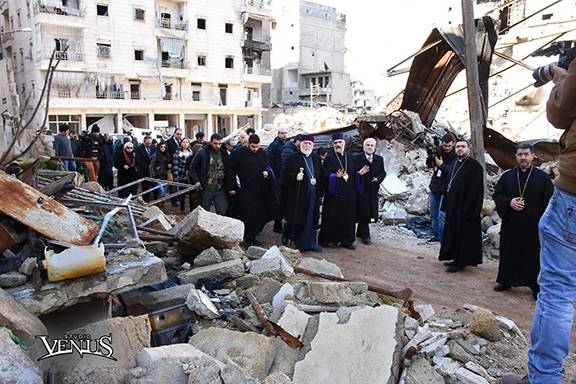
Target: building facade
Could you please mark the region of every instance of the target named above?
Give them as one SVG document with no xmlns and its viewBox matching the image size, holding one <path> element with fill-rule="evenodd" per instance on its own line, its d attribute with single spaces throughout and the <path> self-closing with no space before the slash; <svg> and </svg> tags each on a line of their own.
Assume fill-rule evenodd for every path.
<svg viewBox="0 0 576 384">
<path fill-rule="evenodd" d="M 353 101 L 352 106 L 359 109 L 364 109 L 369 111 L 378 105 L 378 100 L 376 97 L 374 89 L 370 89 L 364 86 L 363 81 L 356 79 L 351 81 L 351 86 L 353 97 Z"/>
<path fill-rule="evenodd" d="M 262 101 L 262 84 L 270 83 L 270 33 L 272 26 L 272 0 L 221 0 L 210 2 L 199 0 L 11 0 L 3 0 L 0 5 L 3 18 L 2 32 L 31 28 L 31 33 L 17 32 L 3 35 L 3 50 L 6 59 L 10 60 L 21 105 L 29 98 L 29 105 L 35 105 L 41 94 L 52 51 L 60 61 L 51 85 L 47 127 L 55 133 L 60 123 L 68 123 L 75 132 L 88 129 L 96 120 L 104 123 L 103 131 L 120 133 L 128 127 L 150 129 L 183 128 L 188 137 L 201 130 L 208 134 L 215 132 L 227 134 L 241 123 L 248 123 L 258 129 L 261 125 Z M 39 129 L 44 116 L 41 112 L 30 127 Z"/>
<path fill-rule="evenodd" d="M 346 15 L 337 12 L 335 8 L 301 0 L 276 0 L 273 15 L 279 24 L 272 34 L 274 45 L 272 53 L 272 65 L 271 104 L 279 104 L 301 102 L 316 105 L 350 105 L 352 100 L 350 85 L 350 75 L 345 72 L 344 59 L 346 50 L 345 45 Z"/>
</svg>

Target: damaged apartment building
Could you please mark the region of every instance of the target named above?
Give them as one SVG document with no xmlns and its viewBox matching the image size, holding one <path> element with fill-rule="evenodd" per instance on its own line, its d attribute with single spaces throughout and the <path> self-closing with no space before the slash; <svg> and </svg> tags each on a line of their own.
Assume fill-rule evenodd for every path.
<svg viewBox="0 0 576 384">
<path fill-rule="evenodd" d="M 5 58 L 10 61 L 21 106 L 29 95 L 34 106 L 40 96 L 51 54 L 55 50 L 55 59 L 61 59 L 53 78 L 50 96 L 48 129 L 56 133 L 59 124 L 68 123 L 73 133 L 85 130 L 97 121 L 103 132 L 118 133 L 133 127 L 147 129 L 183 128 L 188 137 L 199 131 L 226 134 L 246 124 L 260 129 L 262 108 L 262 85 L 270 82 L 270 32 L 274 22 L 272 15 L 272 0 L 221 0 L 214 2 L 194 0 L 5 0 L 0 5 L 3 18 L 2 32 L 17 31 L 2 35 Z M 39 130 L 44 114 L 39 114 L 31 126 Z M 10 98 L 5 89 L 2 98 L 5 105 Z M 20 30 L 29 28 L 33 31 L 26 33 Z"/>
<path fill-rule="evenodd" d="M 349 105 L 353 102 L 350 84 L 350 75 L 345 72 L 344 60 L 345 52 L 346 15 L 338 12 L 332 7 L 301 0 L 275 0 L 274 14 L 279 26 L 273 31 L 274 49 L 272 53 L 272 63 L 271 104 L 290 104 L 294 103 L 320 105 Z"/>
</svg>

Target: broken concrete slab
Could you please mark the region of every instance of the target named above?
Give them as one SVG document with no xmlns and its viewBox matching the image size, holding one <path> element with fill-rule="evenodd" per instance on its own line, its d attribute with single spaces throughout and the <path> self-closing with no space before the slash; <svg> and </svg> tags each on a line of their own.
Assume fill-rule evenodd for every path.
<svg viewBox="0 0 576 384">
<path fill-rule="evenodd" d="M 189 343 L 201 351 L 218 360 L 223 361 L 230 359 L 243 368 L 247 370 L 252 377 L 262 380 L 267 376 L 272 365 L 275 354 L 275 339 L 251 332 L 242 333 L 219 328 L 209 328 L 196 334 L 191 337 Z"/>
<path fill-rule="evenodd" d="M 258 275 L 272 278 L 276 280 L 282 281 L 294 275 L 294 270 L 286 260 L 277 246 L 273 246 L 263 255 L 261 259 L 252 262 L 250 268 L 250 273 Z"/>
<path fill-rule="evenodd" d="M 448 357 L 434 356 L 432 360 L 435 366 L 434 368 L 442 375 L 451 377 L 455 375 L 455 372 L 462 366 L 458 362 Z"/>
<path fill-rule="evenodd" d="M 261 384 L 261 381 L 252 377 L 247 370 L 239 366 L 231 360 L 228 360 L 227 364 L 221 372 L 221 377 L 224 383 L 225 384 Z"/>
<path fill-rule="evenodd" d="M 12 340 L 12 332 L 6 328 L 0 328 L 0 349 L 2 352 L 2 358 L 0 358 L 0 382 L 4 383 L 33 384 L 43 383 L 43 374 L 39 367 L 35 365 L 32 360 L 21 347 Z"/>
<path fill-rule="evenodd" d="M 283 314 L 277 322 L 283 329 L 295 337 L 302 337 L 305 333 L 308 322 L 311 316 L 300 310 L 292 304 L 289 304 L 285 306 Z M 294 367 L 300 356 L 301 352 L 300 350 L 291 348 L 284 342 L 280 339 L 277 339 L 275 357 L 270 372 L 279 372 L 285 374 L 290 377 L 292 377 L 294 373 Z"/>
<path fill-rule="evenodd" d="M 262 382 L 262 384 L 290 384 L 294 383 L 290 379 L 289 377 L 282 373 L 274 373 L 265 378 Z"/>
<path fill-rule="evenodd" d="M 145 314 L 166 308 L 185 303 L 191 289 L 194 289 L 194 285 L 190 284 L 184 284 L 145 294 L 129 297 L 124 300 L 126 309 L 129 315 L 135 316 Z"/>
<path fill-rule="evenodd" d="M 76 353 L 52 358 L 52 367 L 50 373 L 50 378 L 54 383 L 83 382 L 98 384 L 112 384 L 129 382 L 131 375 L 130 370 L 137 367 L 137 357 L 142 349 L 150 347 L 150 338 L 151 326 L 147 316 L 133 317 L 129 316 L 112 318 L 90 324 L 84 327 L 70 331 L 68 334 L 73 335 L 85 334 L 91 336 L 92 347 L 101 336 L 111 337 L 111 351 L 116 361 L 98 356 L 88 355 L 81 356 Z M 103 350 L 106 356 L 110 351 Z"/>
<path fill-rule="evenodd" d="M 473 319 L 470 325 L 470 330 L 477 335 L 486 339 L 494 342 L 498 341 L 502 338 L 502 334 L 499 327 L 499 323 L 494 314 L 490 310 L 483 308 L 475 310 Z"/>
<path fill-rule="evenodd" d="M 308 304 L 334 304 L 338 306 L 353 306 L 364 305 L 366 302 L 366 294 L 368 287 L 366 283 L 362 282 L 304 282 L 303 287 L 299 285 L 300 290 L 295 288 L 295 296 L 302 300 Z"/>
<path fill-rule="evenodd" d="M 152 253 L 156 255 L 161 254 L 166 254 L 169 248 L 168 243 L 159 241 L 146 241 L 148 242 L 144 242 L 145 249 Z"/>
<path fill-rule="evenodd" d="M 257 286 L 260 282 L 261 281 L 259 277 L 255 275 L 250 274 L 246 274 L 246 275 L 240 277 L 235 280 L 237 284 L 237 287 L 245 290 L 249 288 Z"/>
<path fill-rule="evenodd" d="M 445 384 L 444 378 L 437 372 L 435 370 L 425 358 L 418 358 L 414 361 L 413 361 L 407 369 L 407 372 L 405 378 L 405 384 Z"/>
<path fill-rule="evenodd" d="M 22 285 L 26 283 L 27 276 L 21 273 L 15 271 L 11 271 L 0 275 L 0 288 L 8 288 L 17 287 Z"/>
<path fill-rule="evenodd" d="M 290 248 L 283 245 L 278 248 L 286 260 L 292 265 L 297 265 L 301 257 L 301 252 L 297 249 Z"/>
<path fill-rule="evenodd" d="M 365 308 L 352 313 L 349 320 L 346 324 L 338 324 L 338 315 L 331 313 L 320 313 L 318 331 L 311 344 L 311 350 L 305 355 L 304 359 L 296 363 L 293 381 L 301 384 L 324 383 L 339 384 L 350 383 L 352 378 L 357 382 L 365 384 L 380 383 L 389 384 L 396 383 L 398 379 L 403 328 L 403 315 L 395 308 L 388 305 L 375 308 Z"/>
<path fill-rule="evenodd" d="M 417 190 L 416 193 L 411 194 L 406 203 L 404 207 L 408 214 L 419 215 L 424 215 L 428 213 L 429 209 L 429 193 L 423 190 Z"/>
<path fill-rule="evenodd" d="M 169 357 L 155 360 L 151 362 L 144 368 L 137 367 L 131 370 L 132 379 L 131 384 L 155 384 L 159 383 L 182 384 L 188 384 L 189 379 L 184 369 L 190 359 L 191 358 L 173 358 Z"/>
<path fill-rule="evenodd" d="M 268 278 L 264 278 L 257 287 L 251 288 L 248 291 L 252 292 L 257 300 L 260 304 L 267 303 L 272 303 L 274 297 L 282 287 L 282 284 L 276 280 Z"/>
<path fill-rule="evenodd" d="M 244 255 L 242 251 L 235 249 L 220 249 L 218 251 L 221 257 L 222 261 L 228 261 L 236 259 L 241 259 Z"/>
<path fill-rule="evenodd" d="M 166 281 L 167 277 L 163 261 L 144 250 L 139 249 L 136 254 L 111 256 L 107 260 L 108 264 L 104 273 L 55 282 L 44 283 L 40 291 L 35 291 L 31 283 L 18 287 L 6 290 L 17 299 L 32 313 L 36 315 L 41 315 L 82 302 L 89 301 L 94 297 L 99 298 L 105 298 L 112 294 L 117 294 Z"/>
<path fill-rule="evenodd" d="M 23 261 L 19 269 L 19 272 L 25 275 L 30 276 L 32 275 L 34 269 L 37 265 L 37 258 L 33 257 L 30 257 Z"/>
<path fill-rule="evenodd" d="M 495 209 L 496 209 L 496 205 L 494 201 L 490 199 L 484 199 L 481 211 L 482 216 L 490 216 Z"/>
<path fill-rule="evenodd" d="M 143 227 L 149 228 L 161 231 L 168 231 L 173 228 L 172 227 L 172 226 L 168 221 L 164 215 L 165 214 L 159 214 L 149 219 L 140 225 Z"/>
<path fill-rule="evenodd" d="M 344 277 L 339 267 L 335 264 L 328 261 L 324 259 L 319 260 L 314 258 L 304 257 L 297 266 L 300 268 L 308 270 L 317 273 L 333 276 L 339 277 L 343 278 Z"/>
<path fill-rule="evenodd" d="M 480 365 L 473 362 L 469 362 L 465 364 L 465 368 L 466 368 L 472 372 L 485 378 L 486 380 L 490 381 L 494 379 L 488 373 L 485 368 Z"/>
<path fill-rule="evenodd" d="M 280 306 L 285 301 L 288 296 L 294 296 L 294 290 L 293 286 L 289 283 L 285 283 L 280 289 L 274 296 L 272 300 L 272 304 L 275 308 Z"/>
<path fill-rule="evenodd" d="M 39 341 L 35 336 L 40 335 L 47 335 L 48 333 L 47 329 L 39 318 L 31 313 L 16 299 L 4 291 L 0 289 L 0 327 L 4 327 L 10 329 L 14 334 L 25 342 L 29 346 Z"/>
<path fill-rule="evenodd" d="M 211 248 L 206 249 L 199 254 L 194 260 L 194 268 L 215 264 L 221 263 L 223 260 L 218 251 L 213 247 L 209 247 Z"/>
<path fill-rule="evenodd" d="M 481 376 L 474 373 L 465 368 L 461 367 L 463 368 L 458 369 L 455 374 L 455 378 L 466 384 L 489 384 L 489 383 L 486 379 Z"/>
<path fill-rule="evenodd" d="M 187 306 L 190 310 L 203 317 L 209 319 L 214 319 L 220 316 L 218 310 L 214 304 L 206 294 L 199 290 L 194 288 L 189 291 L 186 301 Z"/>
<path fill-rule="evenodd" d="M 426 304 L 422 304 L 420 305 L 416 305 L 415 307 L 416 311 L 420 314 L 421 318 L 422 321 L 425 322 L 432 317 L 435 313 L 435 311 L 432 305 Z"/>
<path fill-rule="evenodd" d="M 198 207 L 177 224 L 170 232 L 180 238 L 194 244 L 194 247 L 179 246 L 178 248 L 181 253 L 189 255 L 197 255 L 203 250 L 212 246 L 218 249 L 226 248 L 231 249 L 235 247 L 243 240 L 244 230 L 244 225 L 242 221 L 210 212 L 206 211 L 202 207 Z"/>
<path fill-rule="evenodd" d="M 458 342 L 454 343 L 450 349 L 450 353 L 449 354 L 452 358 L 465 364 L 466 363 L 471 361 L 474 362 L 476 361 L 474 355 L 465 350 Z"/>
<path fill-rule="evenodd" d="M 178 274 L 178 276 L 182 284 L 195 284 L 201 279 L 208 279 L 214 277 L 230 277 L 235 278 L 243 276 L 244 272 L 244 267 L 242 261 L 238 259 L 228 261 L 197 268 L 193 268 L 192 270 Z"/>
<path fill-rule="evenodd" d="M 138 354 L 137 359 L 138 367 L 145 368 L 150 362 L 164 358 L 187 358 L 185 357 L 205 358 L 209 359 L 221 369 L 224 368 L 225 364 L 209 356 L 187 343 L 181 343 L 175 344 L 157 347 L 145 348 Z"/>
<path fill-rule="evenodd" d="M 246 252 L 246 256 L 251 259 L 259 259 L 269 250 L 264 248 L 256 246 L 249 246 Z"/>
<path fill-rule="evenodd" d="M 189 364 L 185 371 L 188 375 L 188 384 L 223 384 L 220 374 L 225 364 L 205 354 L 200 358 L 191 359 Z"/>
</svg>

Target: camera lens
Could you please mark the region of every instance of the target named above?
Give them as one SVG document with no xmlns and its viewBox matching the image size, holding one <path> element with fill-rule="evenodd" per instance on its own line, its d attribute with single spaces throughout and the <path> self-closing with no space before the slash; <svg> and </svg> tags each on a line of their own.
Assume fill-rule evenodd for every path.
<svg viewBox="0 0 576 384">
<path fill-rule="evenodd" d="M 533 85 L 536 87 L 540 87 L 552 80 L 554 78 L 554 74 L 553 70 L 549 64 L 545 66 L 544 66 L 534 69 L 533 76 L 533 77 L 536 81 L 537 82 Z"/>
</svg>

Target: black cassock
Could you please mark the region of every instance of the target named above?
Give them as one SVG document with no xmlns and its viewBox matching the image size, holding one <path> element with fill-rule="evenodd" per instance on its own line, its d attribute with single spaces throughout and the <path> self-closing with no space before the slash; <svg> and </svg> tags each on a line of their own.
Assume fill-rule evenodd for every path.
<svg viewBox="0 0 576 384">
<path fill-rule="evenodd" d="M 539 169 L 534 167 L 526 185 L 526 183 L 530 169 L 524 172 L 516 167 L 504 173 L 498 182 L 493 196 L 498 213 L 502 220 L 500 243 L 500 262 L 497 283 L 508 286 L 527 286 L 531 288 L 537 288 L 537 279 L 540 269 L 540 264 L 539 260 L 540 248 L 538 229 L 538 224 L 547 207 L 549 201 L 553 193 L 553 185 L 547 174 Z M 518 174 L 520 178 L 520 185 L 522 189 L 527 186 L 523 197 L 525 201 L 525 208 L 521 211 L 516 211 L 510 207 L 511 200 L 520 196 Z"/>
<path fill-rule="evenodd" d="M 481 212 L 484 192 L 483 181 L 483 168 L 475 159 L 469 157 L 461 162 L 457 160 L 448 177 L 449 185 L 443 199 L 441 210 L 446 212 L 445 226 L 439 260 L 453 260 L 459 267 L 482 265 L 482 249 Z"/>
<path fill-rule="evenodd" d="M 235 183 L 234 177 L 238 176 L 241 187 L 237 189 L 236 206 L 239 212 L 240 218 L 244 223 L 245 227 L 245 232 L 244 236 L 246 240 L 254 240 L 268 222 L 275 219 L 278 214 L 278 198 L 270 170 L 267 167 L 266 151 L 260 149 L 255 153 L 251 152 L 247 146 L 234 151 L 230 157 L 229 164 L 231 171 L 227 176 L 233 178 L 229 183 Z M 263 175 L 263 171 L 268 171 L 269 177 L 264 179 Z"/>
<path fill-rule="evenodd" d="M 369 162 L 365 153 L 354 155 L 357 172 L 365 166 L 369 166 L 370 170 L 360 178 L 362 184 L 362 188 L 357 187 L 356 204 L 356 222 L 363 224 L 370 223 L 371 219 L 378 220 L 379 196 L 378 194 L 380 185 L 386 176 L 383 158 L 378 155 L 373 155 L 372 163 Z M 378 182 L 371 182 L 374 177 L 378 178 Z"/>
<path fill-rule="evenodd" d="M 338 155 L 334 152 L 327 156 L 323 164 L 322 173 L 324 188 L 324 201 L 322 213 L 322 222 L 318 242 L 322 245 L 342 243 L 344 245 L 352 245 L 355 240 L 354 234 L 356 215 L 355 193 L 356 173 L 355 161 L 353 155 L 346 153 L 343 155 Z M 348 176 L 347 182 L 342 178 L 337 179 L 336 174 L 339 169 L 346 169 Z"/>
</svg>

